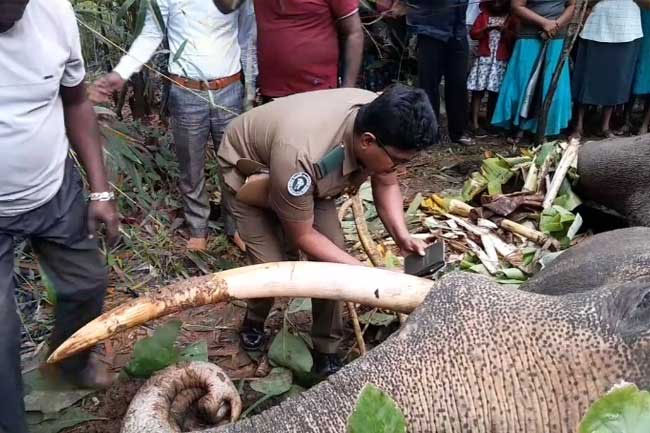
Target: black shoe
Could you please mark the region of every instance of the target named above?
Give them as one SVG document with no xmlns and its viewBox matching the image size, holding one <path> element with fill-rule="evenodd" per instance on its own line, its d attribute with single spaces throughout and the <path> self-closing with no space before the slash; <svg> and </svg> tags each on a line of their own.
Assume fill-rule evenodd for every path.
<svg viewBox="0 0 650 433">
<path fill-rule="evenodd" d="M 318 376 L 323 378 L 331 375 L 339 371 L 343 367 L 343 363 L 337 354 L 325 354 L 318 352 L 314 351 L 313 355 L 314 361 L 313 372 Z"/>
<path fill-rule="evenodd" d="M 246 319 L 245 319 L 240 332 L 240 339 L 242 347 L 245 351 L 253 352 L 262 350 L 266 340 L 266 336 L 264 332 L 264 322 L 256 322 Z"/>
</svg>

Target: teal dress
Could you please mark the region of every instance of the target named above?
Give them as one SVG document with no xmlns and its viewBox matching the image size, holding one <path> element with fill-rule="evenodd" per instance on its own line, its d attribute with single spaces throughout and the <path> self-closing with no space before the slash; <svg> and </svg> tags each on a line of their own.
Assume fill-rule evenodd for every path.
<svg viewBox="0 0 650 433">
<path fill-rule="evenodd" d="M 633 90 L 633 95 L 645 95 L 650 94 L 650 10 L 641 9 L 642 26 L 644 36 L 641 43 L 641 50 L 639 54 L 639 59 L 637 65 Z"/>
<path fill-rule="evenodd" d="M 519 129 L 533 133 L 537 133 L 538 118 L 524 118 L 520 116 L 521 110 L 525 100 L 526 92 L 530 79 L 533 74 L 543 47 L 543 42 L 540 38 L 528 37 L 517 39 L 513 54 L 509 62 L 501 88 L 492 121 L 493 125 L 507 129 Z M 548 115 L 545 136 L 557 135 L 568 126 L 572 116 L 572 99 L 569 66 L 567 61 L 562 70 L 557 89 Z M 545 68 L 543 90 L 544 98 L 548 91 L 553 74 L 561 56 L 564 43 L 563 39 L 554 39 L 549 42 L 545 57 Z"/>
</svg>

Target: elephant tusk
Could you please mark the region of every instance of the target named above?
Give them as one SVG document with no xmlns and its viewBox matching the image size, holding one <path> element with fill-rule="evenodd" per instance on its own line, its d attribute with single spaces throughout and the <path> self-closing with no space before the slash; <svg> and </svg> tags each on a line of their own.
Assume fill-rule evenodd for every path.
<svg viewBox="0 0 650 433">
<path fill-rule="evenodd" d="M 433 284 L 431 280 L 380 269 L 331 263 L 303 262 L 280 262 L 242 267 L 204 276 L 191 278 L 163 288 L 155 292 L 129 302 L 103 314 L 80 329 L 56 349 L 48 358 L 47 363 L 54 363 L 80 352 L 120 332 L 158 318 L 187 309 L 234 299 L 247 299 L 281 297 L 306 297 L 353 302 L 375 307 L 407 313 L 412 311 L 423 301 Z"/>
</svg>

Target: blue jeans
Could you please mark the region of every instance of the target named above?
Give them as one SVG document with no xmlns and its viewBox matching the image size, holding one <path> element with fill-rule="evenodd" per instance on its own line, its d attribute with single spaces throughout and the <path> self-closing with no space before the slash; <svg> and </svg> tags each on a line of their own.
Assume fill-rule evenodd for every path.
<svg viewBox="0 0 650 433">
<path fill-rule="evenodd" d="M 210 214 L 209 196 L 206 187 L 205 164 L 206 145 L 210 135 L 216 150 L 220 143 L 225 129 L 231 120 L 243 111 L 243 85 L 238 82 L 217 91 L 189 91 L 174 85 L 170 86 L 169 107 L 177 157 L 180 168 L 180 190 L 183 197 L 185 218 L 192 237 L 205 237 L 208 232 L 208 221 Z M 227 206 L 221 206 L 221 211 L 224 218 L 224 227 L 226 234 L 232 236 L 235 232 L 234 220 L 227 210 Z M 209 103 L 210 99 L 214 102 L 214 107 Z"/>
</svg>

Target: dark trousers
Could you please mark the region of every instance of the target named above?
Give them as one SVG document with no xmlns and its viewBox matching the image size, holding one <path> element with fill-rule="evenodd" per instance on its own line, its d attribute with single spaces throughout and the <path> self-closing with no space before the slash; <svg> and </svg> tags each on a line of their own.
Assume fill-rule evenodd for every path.
<svg viewBox="0 0 650 433">
<path fill-rule="evenodd" d="M 445 42 L 423 35 L 418 35 L 418 74 L 419 86 L 427 92 L 437 117 L 440 118 L 440 97 L 439 90 L 442 77 L 445 77 L 445 101 L 449 133 L 453 142 L 465 133 L 468 120 L 467 77 L 468 59 L 468 42 L 466 38 L 459 39 L 451 38 Z"/>
<path fill-rule="evenodd" d="M 289 241 L 282 230 L 280 222 L 275 213 L 268 209 L 263 209 L 245 204 L 232 197 L 233 193 L 226 185 L 221 188 L 231 197 L 226 201 L 231 208 L 240 234 L 247 247 L 247 255 L 250 264 L 278 262 L 287 260 L 287 250 L 292 252 L 293 248 L 287 246 Z M 323 353 L 336 353 L 343 338 L 344 329 L 342 317 L 342 302 L 320 299 L 312 299 L 312 307 L 313 321 L 311 334 L 314 346 L 317 351 Z M 336 206 L 334 200 L 326 200 L 316 199 L 314 207 L 314 228 L 329 239 L 341 249 L 345 248 L 345 241 L 338 217 Z M 274 302 L 273 298 L 251 300 L 247 302 L 248 307 L 247 318 L 255 322 L 265 322 Z"/>
<path fill-rule="evenodd" d="M 16 237 L 27 238 L 39 260 L 41 266 L 55 287 L 57 298 L 55 313 L 55 325 L 50 338 L 50 347 L 55 348 L 81 327 L 96 317 L 101 313 L 107 282 L 107 271 L 104 258 L 99 251 L 97 241 L 87 239 L 87 207 L 84 200 L 82 184 L 78 171 L 69 159 L 66 166 L 65 178 L 59 192 L 46 204 L 32 211 L 13 217 L 0 217 L 0 393 L 2 400 L 0 407 L 0 432 L 13 433 L 28 433 L 24 417 L 23 392 L 20 361 L 21 327 L 14 295 L 15 290 L 14 273 L 14 249 Z M 60 362 L 61 373 L 71 377 L 83 370 L 88 360 L 89 351 Z"/>
<path fill-rule="evenodd" d="M 210 214 L 209 196 L 206 186 L 205 164 L 206 145 L 210 136 L 217 151 L 224 131 L 232 119 L 243 111 L 243 85 L 238 82 L 217 91 L 198 91 L 190 92 L 177 86 L 171 85 L 169 100 L 169 107 L 176 152 L 180 168 L 180 189 L 183 198 L 185 218 L 192 237 L 205 237 L 208 232 L 208 221 Z M 227 210 L 227 206 L 220 207 L 224 218 L 224 231 L 231 236 L 235 233 L 234 220 Z M 214 101 L 214 105 L 208 101 Z"/>
</svg>

